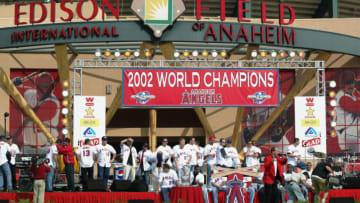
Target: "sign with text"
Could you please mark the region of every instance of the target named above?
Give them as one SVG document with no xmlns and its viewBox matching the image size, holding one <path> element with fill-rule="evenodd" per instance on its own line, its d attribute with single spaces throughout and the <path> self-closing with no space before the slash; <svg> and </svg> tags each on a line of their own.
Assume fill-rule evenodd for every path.
<svg viewBox="0 0 360 203">
<path fill-rule="evenodd" d="M 270 107 L 279 105 L 279 69 L 174 69 L 169 68 L 155 69 L 132 69 L 123 69 L 123 106 L 135 106 L 139 107 L 148 106 L 187 106 L 191 107 L 196 106 L 264 106 Z"/>
<path fill-rule="evenodd" d="M 106 101 L 104 96 L 74 96 L 74 115 L 73 124 L 74 130 L 73 147 L 80 147 L 83 145 L 86 138 L 90 139 L 92 145 L 100 145 L 101 137 L 105 136 L 105 122 L 106 118 L 105 114 L 106 110 Z"/>
<path fill-rule="evenodd" d="M 318 152 L 327 153 L 326 148 L 326 110 L 325 97 L 295 97 L 295 137 L 299 138 L 302 151 L 300 155 L 304 158 L 311 158 L 314 156 L 310 152 L 314 151 Z"/>
</svg>

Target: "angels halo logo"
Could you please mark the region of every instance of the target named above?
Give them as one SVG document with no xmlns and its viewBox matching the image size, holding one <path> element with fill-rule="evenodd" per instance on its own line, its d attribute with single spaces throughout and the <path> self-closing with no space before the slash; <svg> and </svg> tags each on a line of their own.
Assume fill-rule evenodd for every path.
<svg viewBox="0 0 360 203">
<path fill-rule="evenodd" d="M 161 37 L 162 33 L 168 26 L 173 24 L 173 23 L 185 10 L 185 6 L 182 0 L 133 0 L 131 7 L 131 10 L 147 25 L 154 31 L 154 37 Z"/>
</svg>

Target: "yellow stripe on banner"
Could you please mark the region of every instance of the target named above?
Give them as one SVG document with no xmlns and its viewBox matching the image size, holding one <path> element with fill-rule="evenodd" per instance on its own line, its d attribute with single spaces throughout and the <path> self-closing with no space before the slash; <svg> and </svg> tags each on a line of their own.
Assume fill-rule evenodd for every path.
<svg viewBox="0 0 360 203">
<path fill-rule="evenodd" d="M 80 119 L 80 127 L 99 127 L 99 119 Z"/>
<path fill-rule="evenodd" d="M 304 127 L 320 127 L 320 119 L 302 119 L 301 122 L 301 126 Z"/>
</svg>

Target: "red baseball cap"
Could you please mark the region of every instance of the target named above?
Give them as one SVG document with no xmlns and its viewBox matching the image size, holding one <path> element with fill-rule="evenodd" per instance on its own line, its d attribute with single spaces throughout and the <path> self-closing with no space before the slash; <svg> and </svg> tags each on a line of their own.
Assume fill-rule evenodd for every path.
<svg viewBox="0 0 360 203">
<path fill-rule="evenodd" d="M 211 140 L 215 140 L 215 137 L 214 136 L 210 136 L 209 139 Z"/>
</svg>

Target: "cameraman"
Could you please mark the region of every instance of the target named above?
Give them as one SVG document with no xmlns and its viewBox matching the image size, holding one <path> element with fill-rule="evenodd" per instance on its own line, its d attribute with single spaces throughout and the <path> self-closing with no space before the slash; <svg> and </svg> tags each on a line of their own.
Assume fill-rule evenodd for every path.
<svg viewBox="0 0 360 203">
<path fill-rule="evenodd" d="M 30 169 L 33 174 L 34 178 L 34 186 L 33 195 L 34 195 L 33 199 L 34 203 L 44 203 L 45 185 L 46 173 L 50 172 L 51 170 L 49 166 L 48 168 L 49 160 L 49 159 L 43 160 L 45 159 L 39 159 L 39 157 L 34 157 L 32 160 L 32 165 Z"/>
</svg>

